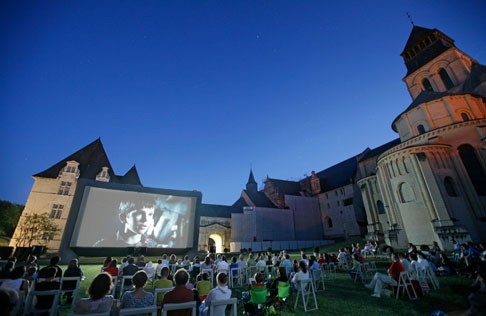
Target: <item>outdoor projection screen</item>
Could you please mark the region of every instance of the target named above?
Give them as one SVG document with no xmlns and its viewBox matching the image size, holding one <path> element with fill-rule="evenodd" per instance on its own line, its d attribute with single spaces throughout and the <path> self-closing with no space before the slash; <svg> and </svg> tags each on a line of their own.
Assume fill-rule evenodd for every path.
<svg viewBox="0 0 486 316">
<path fill-rule="evenodd" d="M 127 191 L 86 186 L 84 192 L 70 245 L 72 247 L 116 248 L 137 247 L 160 248 L 192 248 L 194 241 L 194 226 L 197 201 L 197 196 L 180 196 L 176 195 Z"/>
</svg>

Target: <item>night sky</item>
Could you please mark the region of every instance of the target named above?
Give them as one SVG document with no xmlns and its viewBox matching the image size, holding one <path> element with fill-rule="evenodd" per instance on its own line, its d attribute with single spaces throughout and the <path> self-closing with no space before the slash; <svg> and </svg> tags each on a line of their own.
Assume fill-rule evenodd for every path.
<svg viewBox="0 0 486 316">
<path fill-rule="evenodd" d="M 407 70 L 400 56 L 412 28 L 407 11 L 417 26 L 437 28 L 455 40 L 457 47 L 481 63 L 486 63 L 486 2 L 477 1 L 242 1 L 1 1 L 0 7 L 0 199 L 25 204 L 33 183 L 32 175 L 44 170 L 100 137 L 116 174 L 122 175 L 135 164 L 144 187 L 202 191 L 204 204 L 232 204 L 245 186 L 251 167 L 260 188 L 266 177 L 298 181 L 313 170 L 318 172 L 370 148 L 377 147 L 399 136 L 391 130 L 391 123 L 412 101 L 402 80 Z"/>
</svg>

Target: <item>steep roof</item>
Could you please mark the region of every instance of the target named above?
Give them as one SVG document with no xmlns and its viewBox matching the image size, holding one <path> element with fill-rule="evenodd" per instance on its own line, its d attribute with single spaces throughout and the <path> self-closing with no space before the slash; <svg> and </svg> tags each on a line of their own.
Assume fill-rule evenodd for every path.
<svg viewBox="0 0 486 316">
<path fill-rule="evenodd" d="M 138 185 L 142 185 L 136 169 L 134 165 L 124 176 L 119 176 L 115 175 L 110 162 L 105 151 L 100 138 L 96 139 L 96 140 L 84 147 L 45 170 L 34 175 L 34 177 L 53 178 L 57 178 L 60 172 L 66 165 L 67 161 L 75 161 L 79 163 L 80 178 L 91 179 L 96 179 L 97 174 L 102 170 L 102 167 L 109 167 L 108 173 L 110 177 L 110 181 L 120 183 Z"/>
<path fill-rule="evenodd" d="M 429 29 L 417 26 L 414 25 L 401 56 L 404 58 L 407 69 L 407 76 L 415 71 L 441 54 L 445 51 L 454 46 L 454 40 L 449 37 L 438 29 Z M 411 55 L 414 57 L 407 58 L 406 55 Z M 434 41 L 430 39 L 434 37 Z M 430 41 L 426 41 L 427 38 Z M 427 45 L 423 44 L 427 42 Z"/>
<path fill-rule="evenodd" d="M 244 190 L 244 191 L 248 196 L 256 207 L 275 208 L 276 206 L 267 196 L 263 191 L 256 191 L 258 192 L 248 190 Z"/>
<path fill-rule="evenodd" d="M 248 204 L 243 197 L 240 197 L 238 200 L 233 203 L 230 208 L 232 214 L 233 213 L 243 213 L 243 207 L 245 207 L 249 206 Z"/>
<path fill-rule="evenodd" d="M 271 182 L 273 187 L 275 187 L 280 194 L 289 195 L 300 195 L 301 190 L 302 191 L 300 183 L 301 182 L 284 180 L 269 178 L 266 180 Z"/>
<path fill-rule="evenodd" d="M 251 168 L 250 172 L 249 177 L 247 184 L 257 184 L 257 182 L 256 182 Z"/>
<path fill-rule="evenodd" d="M 486 66 L 480 64 L 476 62 L 475 61 L 472 65 L 471 70 L 463 84 L 462 88 L 462 92 L 475 92 L 477 87 L 481 84 L 486 81 Z"/>
<path fill-rule="evenodd" d="M 363 156 L 359 159 L 359 162 L 367 160 L 367 159 L 375 157 L 381 154 L 391 148 L 401 143 L 400 138 L 398 138 L 391 141 L 373 149 L 371 149 L 365 152 Z"/>
<path fill-rule="evenodd" d="M 317 175 L 320 179 L 321 191 L 324 192 L 332 190 L 346 185 L 352 183 L 356 172 L 357 166 L 357 156 L 354 156 L 337 164 L 324 170 L 317 173 Z"/>
<path fill-rule="evenodd" d="M 200 209 L 200 215 L 203 216 L 212 217 L 216 217 L 231 218 L 231 206 L 224 205 L 206 204 L 201 204 Z"/>
</svg>

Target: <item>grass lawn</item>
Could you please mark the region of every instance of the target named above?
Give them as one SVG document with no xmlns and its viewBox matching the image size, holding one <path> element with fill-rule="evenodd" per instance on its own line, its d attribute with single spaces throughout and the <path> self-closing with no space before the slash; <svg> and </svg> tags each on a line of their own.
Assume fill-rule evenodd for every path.
<svg viewBox="0 0 486 316">
<path fill-rule="evenodd" d="M 467 303 L 465 299 L 469 293 L 465 290 L 472 280 L 457 276 L 439 277 L 440 289 L 431 291 L 423 297 L 415 301 L 410 301 L 406 298 L 377 298 L 371 297 L 371 291 L 367 289 L 359 282 L 355 283 L 345 271 L 338 271 L 335 279 L 326 280 L 326 291 L 317 292 L 319 310 L 309 313 L 319 315 L 430 315 L 432 311 L 439 309 L 447 312 L 467 308 Z M 84 262 L 102 262 L 104 258 L 90 258 L 89 260 L 81 259 L 82 265 L 86 278 L 81 284 L 80 297 L 87 297 L 86 291 L 91 281 L 99 273 L 101 264 L 83 263 Z M 242 289 L 234 288 L 232 296 L 238 298 L 238 315 L 242 315 L 241 293 Z M 385 259 L 377 259 L 378 269 L 384 273 L 390 263 Z M 305 315 L 302 307 L 298 307 L 295 311 L 282 311 L 281 315 Z M 65 305 L 60 311 L 60 315 L 66 315 L 72 310 Z M 145 289 L 151 291 L 152 289 L 149 284 Z M 292 255 L 297 257 L 297 253 Z"/>
</svg>

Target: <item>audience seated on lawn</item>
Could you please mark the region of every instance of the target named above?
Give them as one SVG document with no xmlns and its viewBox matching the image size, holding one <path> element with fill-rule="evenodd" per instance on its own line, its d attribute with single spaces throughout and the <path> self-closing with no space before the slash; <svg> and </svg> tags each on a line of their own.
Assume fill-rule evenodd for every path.
<svg viewBox="0 0 486 316">
<path fill-rule="evenodd" d="M 228 264 L 226 256 L 223 255 L 221 258 L 221 260 L 217 263 L 216 267 L 216 271 L 219 272 L 222 270 L 229 270 L 229 264 Z"/>
<path fill-rule="evenodd" d="M 463 316 L 482 315 L 486 315 L 486 265 L 484 262 L 479 265 L 477 278 L 479 282 L 479 286 L 478 290 L 470 294 L 467 299 L 470 305 L 469 309 L 462 311 L 455 311 L 446 314 L 449 316 Z"/>
<path fill-rule="evenodd" d="M 360 269 L 361 264 L 359 260 L 359 256 L 356 252 L 353 256 L 352 267 L 348 272 L 353 280 L 356 278 L 356 274 L 358 274 Z"/>
<path fill-rule="evenodd" d="M 406 254 L 400 253 L 399 255 L 399 259 L 403 266 L 405 270 L 406 271 L 411 271 L 413 269 L 410 262 L 407 258 Z"/>
<path fill-rule="evenodd" d="M 229 289 L 227 285 L 228 283 L 228 276 L 224 273 L 219 273 L 217 276 L 217 280 L 218 284 L 216 288 L 212 289 L 209 293 L 201 306 L 200 311 L 200 316 L 206 316 L 208 313 L 210 303 L 215 300 L 225 300 L 231 298 L 231 289 Z M 224 315 L 225 313 L 226 306 L 218 306 L 214 311 L 216 315 Z"/>
<path fill-rule="evenodd" d="M 163 304 L 180 303 L 190 302 L 194 300 L 194 295 L 193 291 L 187 288 L 186 285 L 189 280 L 189 273 L 184 269 L 180 269 L 174 274 L 175 286 L 172 291 L 166 293 L 163 299 Z M 168 316 L 188 316 L 193 312 L 189 309 L 184 311 L 169 311 Z"/>
<path fill-rule="evenodd" d="M 295 273 L 293 277 L 292 278 L 292 283 L 297 290 L 298 288 L 298 282 L 304 280 L 306 280 L 311 279 L 307 270 L 307 266 L 305 262 L 304 261 L 300 261 L 299 264 L 299 272 Z"/>
<path fill-rule="evenodd" d="M 74 312 L 80 314 L 84 314 L 101 313 L 110 311 L 112 307 L 114 300 L 113 295 L 108 295 L 111 291 L 113 285 L 112 280 L 112 276 L 106 272 L 103 272 L 96 276 L 91 283 L 88 289 L 89 298 L 79 300 L 74 308 Z"/>
<path fill-rule="evenodd" d="M 39 270 L 38 274 L 38 278 L 46 278 L 46 273 L 48 268 L 52 267 L 56 269 L 56 272 L 55 277 L 57 278 L 61 278 L 63 274 L 63 272 L 59 265 L 58 265 L 61 260 L 61 257 L 56 255 L 50 259 L 50 264 L 47 266 Z"/>
<path fill-rule="evenodd" d="M 170 267 L 164 266 L 161 270 L 161 278 L 155 281 L 154 285 L 154 289 L 159 288 L 173 288 L 173 281 L 168 279 L 170 273 L 169 268 Z M 157 305 L 161 305 L 164 295 L 163 293 L 162 293 L 158 295 L 157 300 Z"/>
<path fill-rule="evenodd" d="M 153 293 L 147 292 L 144 290 L 148 277 L 145 271 L 141 270 L 133 275 L 132 281 L 136 290 L 124 292 L 121 298 L 121 308 L 134 308 L 145 307 L 153 305 Z"/>
<path fill-rule="evenodd" d="M 277 290 L 278 284 L 280 282 L 289 282 L 286 271 L 286 268 L 284 267 L 279 267 L 278 272 L 279 276 L 275 279 L 274 279 L 270 286 L 270 293 L 271 297 L 273 297 L 277 296 L 278 292 L 278 288 Z"/>
<path fill-rule="evenodd" d="M 4 288 L 0 288 L 0 316 L 10 316 L 14 309 L 16 305 L 19 298 L 18 292 L 14 290 Z"/>
<path fill-rule="evenodd" d="M 80 268 L 79 266 L 79 262 L 77 259 L 73 259 L 69 262 L 68 267 L 64 273 L 64 277 L 76 277 L 83 278 L 84 276 L 83 272 Z M 63 286 L 62 290 L 73 290 L 75 289 L 77 282 L 75 281 L 65 281 L 62 286 Z M 70 291 L 69 292 L 65 292 L 64 296 L 68 304 L 72 303 L 72 294 L 74 294 Z"/>
<path fill-rule="evenodd" d="M 141 269 L 136 265 L 135 264 L 135 259 L 132 257 L 131 256 L 128 260 L 128 265 L 122 269 L 123 276 L 131 276 L 133 275 Z"/>
<path fill-rule="evenodd" d="M 10 274 L 10 278 L 3 281 L 0 287 L 3 288 L 18 291 L 24 291 L 26 296 L 29 288 L 29 282 L 23 278 L 25 273 L 25 267 L 23 266 L 18 266 L 14 268 Z"/>
<path fill-rule="evenodd" d="M 392 286 L 396 286 L 399 278 L 400 272 L 406 271 L 405 270 L 397 255 L 393 253 L 392 258 L 392 263 L 388 271 L 388 275 L 382 273 L 376 272 L 373 278 L 370 283 L 365 285 L 368 289 L 374 289 L 372 296 L 377 298 L 381 297 L 381 292 L 383 285 L 387 284 Z"/>
<path fill-rule="evenodd" d="M 155 268 L 153 266 L 153 262 L 151 261 L 149 261 L 143 269 L 146 272 L 149 279 L 153 278 L 155 273 Z"/>
<path fill-rule="evenodd" d="M 247 263 L 244 259 L 244 255 L 242 254 L 239 255 L 239 259 L 238 264 L 237 262 L 239 268 L 245 268 L 247 267 Z"/>
<path fill-rule="evenodd" d="M 213 263 L 212 265 L 210 256 L 206 256 L 205 259 L 205 260 L 201 265 L 201 271 L 205 270 L 206 269 L 213 269 Z"/>
<path fill-rule="evenodd" d="M 104 261 L 102 269 L 104 270 L 109 267 L 110 264 L 113 259 L 111 256 L 107 256 Z"/>
<path fill-rule="evenodd" d="M 61 289 L 60 288 L 61 283 L 57 279 L 57 275 L 56 277 L 57 270 L 55 266 L 49 266 L 45 268 L 44 273 L 45 278 L 40 282 L 36 282 L 35 286 L 35 290 L 40 291 L 45 291 Z M 50 295 L 46 296 L 41 296 L 37 297 L 37 302 L 35 306 L 38 309 L 45 309 L 49 308 L 53 305 L 54 296 Z"/>
<path fill-rule="evenodd" d="M 112 276 L 117 277 L 119 274 L 119 270 L 117 267 L 117 259 L 112 259 L 112 260 L 109 265 L 109 266 L 103 270 Z"/>
<path fill-rule="evenodd" d="M 197 276 L 196 289 L 196 290 L 200 300 L 203 301 L 209 293 L 211 289 L 211 283 L 209 279 L 208 274 L 204 272 L 202 272 Z"/>
</svg>

